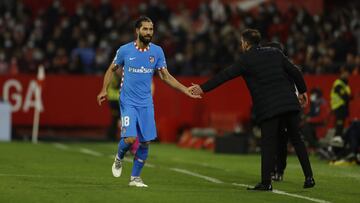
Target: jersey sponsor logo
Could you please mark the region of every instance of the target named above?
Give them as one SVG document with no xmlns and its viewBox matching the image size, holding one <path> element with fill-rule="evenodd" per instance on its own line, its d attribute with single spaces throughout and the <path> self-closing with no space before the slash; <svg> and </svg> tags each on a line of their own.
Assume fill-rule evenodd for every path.
<svg viewBox="0 0 360 203">
<path fill-rule="evenodd" d="M 129 67 L 128 71 L 134 73 L 145 73 L 143 74 L 153 73 L 154 69 L 141 67 L 142 68 L 139 68 Z"/>
<path fill-rule="evenodd" d="M 154 63 L 155 61 L 155 60 L 154 56 L 150 56 L 149 59 L 150 63 Z"/>
</svg>

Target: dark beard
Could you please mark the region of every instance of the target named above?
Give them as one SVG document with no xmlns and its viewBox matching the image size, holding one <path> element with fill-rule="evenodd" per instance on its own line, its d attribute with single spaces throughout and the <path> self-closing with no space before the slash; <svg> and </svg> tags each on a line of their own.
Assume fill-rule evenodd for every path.
<svg viewBox="0 0 360 203">
<path fill-rule="evenodd" d="M 144 45 L 148 45 L 151 41 L 152 39 L 151 35 L 149 39 L 148 39 L 141 35 L 139 35 L 139 39 Z"/>
</svg>

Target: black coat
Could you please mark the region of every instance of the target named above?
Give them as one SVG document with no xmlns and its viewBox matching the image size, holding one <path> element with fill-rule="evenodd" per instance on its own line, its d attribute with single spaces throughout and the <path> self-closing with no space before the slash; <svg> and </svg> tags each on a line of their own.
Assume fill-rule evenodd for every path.
<svg viewBox="0 0 360 203">
<path fill-rule="evenodd" d="M 300 94 L 306 92 L 306 85 L 300 70 L 295 65 L 290 62 L 286 56 L 277 48 L 254 46 L 241 55 L 240 59 L 234 64 L 221 72 L 203 84 L 201 85 L 202 91 L 207 92 L 219 86 L 227 81 L 239 76 L 243 76 L 252 97 L 254 113 L 258 122 L 262 122 L 262 121 L 280 114 L 293 111 L 300 111 L 301 108 L 296 95 L 293 89 L 293 83 L 289 82 L 289 76 L 294 82 Z"/>
</svg>

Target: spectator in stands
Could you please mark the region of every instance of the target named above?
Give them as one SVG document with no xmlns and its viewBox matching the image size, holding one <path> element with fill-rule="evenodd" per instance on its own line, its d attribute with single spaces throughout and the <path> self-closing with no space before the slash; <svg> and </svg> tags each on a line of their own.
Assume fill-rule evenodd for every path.
<svg viewBox="0 0 360 203">
<path fill-rule="evenodd" d="M 360 55 L 356 56 L 355 55 L 354 59 L 350 58 L 353 56 L 349 56 L 348 60 L 347 58 L 347 63 L 345 67 L 346 68 L 352 68 L 350 69 L 353 76 L 354 75 L 358 75 L 360 74 L 359 70 L 360 72 Z"/>
<path fill-rule="evenodd" d="M 57 49 L 56 53 L 52 61 L 52 64 L 51 64 L 54 69 L 54 72 L 59 73 L 64 73 L 68 72 L 69 60 L 68 56 L 67 56 L 65 48 L 61 47 L 62 48 Z"/>
<path fill-rule="evenodd" d="M 323 98 L 323 94 L 321 90 L 317 88 L 315 88 L 310 91 L 310 105 L 309 112 L 305 114 L 302 128 L 305 139 L 310 147 L 316 150 L 327 157 L 328 156 L 322 148 L 321 150 L 318 140 L 320 137 L 324 137 L 327 130 L 327 126 L 329 119 L 330 112 L 330 108 L 328 102 Z"/>
<path fill-rule="evenodd" d="M 85 39 L 80 39 L 78 47 L 73 50 L 72 53 L 72 58 L 80 57 L 81 62 L 84 73 L 94 73 L 95 57 L 95 51 L 91 46 L 90 48 L 89 42 L 85 41 Z"/>
<path fill-rule="evenodd" d="M 359 152 L 360 142 L 360 121 L 358 120 L 354 120 L 349 127 L 346 132 L 344 138 L 345 143 L 343 148 L 341 150 L 341 157 L 337 161 L 331 162 L 333 165 L 340 166 L 344 166 L 353 165 L 357 163 L 360 164 L 360 156 Z"/>
<path fill-rule="evenodd" d="M 96 50 L 95 63 L 95 73 L 103 73 L 106 69 L 108 64 L 109 58 L 110 54 L 111 56 L 111 50 L 107 47 L 109 47 L 108 43 L 106 41 L 102 41 L 99 46 Z"/>
<path fill-rule="evenodd" d="M 6 57 L 4 52 L 2 51 L 0 51 L 0 74 L 5 74 L 9 72 L 9 65 L 6 61 Z"/>
<path fill-rule="evenodd" d="M 267 2 L 259 5 L 257 13 L 247 10 L 238 2 L 230 2 L 218 0 L 212 0 L 208 3 L 200 3 L 198 8 L 191 10 L 181 3 L 175 11 L 168 8 L 164 1 L 154 1 L 139 4 L 139 10 L 124 6 L 119 9 L 112 7 L 108 0 L 104 0 L 97 6 L 90 1 L 79 3 L 75 13 L 71 13 L 63 6 L 61 1 L 55 0 L 47 9 L 40 11 L 32 11 L 29 6 L 20 1 L 9 1 L 0 4 L 0 29 L 0 47 L 6 54 L 5 62 L 9 64 L 14 55 L 20 68 L 19 73 L 32 73 L 39 62 L 31 57 L 43 55 L 41 62 L 45 64 L 48 70 L 57 72 L 58 67 L 54 67 L 54 58 L 58 53 L 58 49 L 65 48 L 68 60 L 68 68 L 60 70 L 70 73 L 85 73 L 92 74 L 104 71 L 102 64 L 108 64 L 117 45 L 129 41 L 133 33 L 123 30 L 131 30 L 131 16 L 137 16 L 141 13 L 149 15 L 157 23 L 157 42 L 165 49 L 170 64 L 174 64 L 174 74 L 191 75 L 210 75 L 220 71 L 220 67 L 229 65 L 237 58 L 239 39 L 235 36 L 246 27 L 259 29 L 266 41 L 279 41 L 284 44 L 289 56 L 294 63 L 304 67 L 304 73 L 316 74 L 329 73 L 338 73 L 341 67 L 348 63 L 347 59 L 350 53 L 355 60 L 359 57 L 360 43 L 359 2 L 351 2 L 341 5 L 341 9 L 334 9 L 326 5 L 322 14 L 312 15 L 304 8 L 291 7 L 287 10 L 280 12 L 275 3 Z M 110 51 L 101 49 L 104 42 L 109 45 Z M 74 67 L 80 58 L 82 67 Z M 358 65 L 353 70 L 354 75 L 358 73 Z M 36 54 L 28 54 L 34 50 L 41 50 Z M 32 50 L 22 48 L 29 46 Z"/>
</svg>

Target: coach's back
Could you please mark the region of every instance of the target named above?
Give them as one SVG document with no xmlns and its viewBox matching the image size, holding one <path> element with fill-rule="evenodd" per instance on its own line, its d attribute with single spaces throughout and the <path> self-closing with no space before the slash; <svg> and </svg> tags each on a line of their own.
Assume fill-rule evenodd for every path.
<svg viewBox="0 0 360 203">
<path fill-rule="evenodd" d="M 288 79 L 289 76 L 294 79 L 295 83 L 301 83 L 296 86 L 300 86 L 301 92 L 306 92 L 305 82 L 301 82 L 302 78 L 300 71 L 292 64 L 288 60 L 281 51 L 275 48 L 267 47 L 254 46 L 242 55 L 240 61 L 237 65 L 242 69 L 242 74 L 250 91 L 253 101 L 253 109 L 257 120 L 261 121 L 279 114 L 291 111 L 300 111 L 300 106 L 297 97 L 293 89 L 293 84 L 290 83 Z"/>
</svg>

